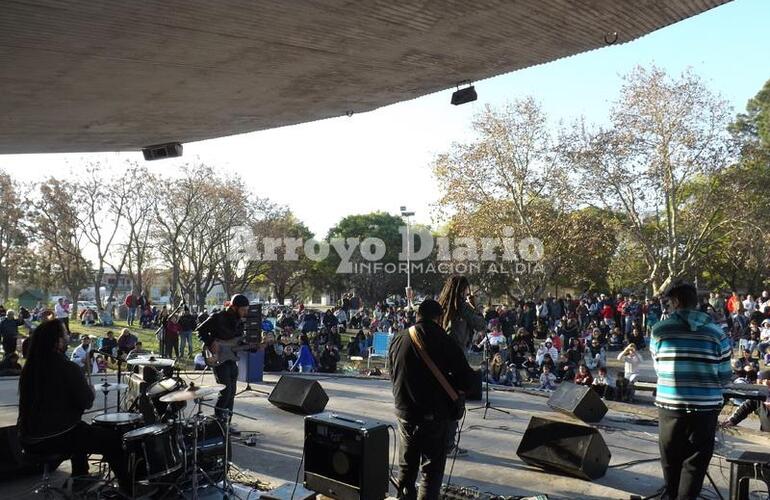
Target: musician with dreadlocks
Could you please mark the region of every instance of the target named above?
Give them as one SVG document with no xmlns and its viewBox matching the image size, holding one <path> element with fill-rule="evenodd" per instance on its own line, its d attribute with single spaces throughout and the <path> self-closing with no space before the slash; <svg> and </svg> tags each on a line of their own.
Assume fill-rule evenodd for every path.
<svg viewBox="0 0 770 500">
<path fill-rule="evenodd" d="M 452 275 L 445 283 L 438 300 L 443 310 L 443 314 L 440 323 L 447 333 L 461 348 L 465 352 L 476 331 L 485 331 L 486 323 L 482 315 L 477 311 L 473 296 L 470 292 L 470 286 L 466 276 Z M 459 422 L 454 421 L 449 424 L 448 445 L 448 454 L 456 453 L 461 456 L 467 451 L 457 447 L 455 437 Z"/>
</svg>

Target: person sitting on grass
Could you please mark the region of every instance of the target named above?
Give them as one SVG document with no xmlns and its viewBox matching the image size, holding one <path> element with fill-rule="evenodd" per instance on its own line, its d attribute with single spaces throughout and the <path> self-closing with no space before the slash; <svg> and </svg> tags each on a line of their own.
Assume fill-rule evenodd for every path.
<svg viewBox="0 0 770 500">
<path fill-rule="evenodd" d="M 526 360 L 522 363 L 522 367 L 525 371 L 526 377 L 527 382 L 533 382 L 539 380 L 540 370 L 539 366 L 536 361 L 535 357 L 531 352 L 527 356 Z"/>
<path fill-rule="evenodd" d="M 580 385 L 591 386 L 593 383 L 593 377 L 587 366 L 583 364 L 581 364 L 578 369 L 578 371 L 574 379 L 574 384 Z"/>
<path fill-rule="evenodd" d="M 539 378 L 540 382 L 539 389 L 544 390 L 556 390 L 556 377 L 551 371 L 550 367 L 544 364 L 542 368 L 543 371 Z"/>
<path fill-rule="evenodd" d="M 606 367 L 601 366 L 598 370 L 597 376 L 594 378 L 591 388 L 601 397 L 607 399 L 612 399 L 614 391 L 613 383 L 608 374 Z"/>
<path fill-rule="evenodd" d="M 623 344 L 623 339 L 620 332 L 620 329 L 616 327 L 613 330 L 608 343 L 608 350 L 613 351 L 622 349 Z"/>
<path fill-rule="evenodd" d="M 490 368 L 487 373 L 487 376 L 489 383 L 508 386 L 512 384 L 513 375 L 504 361 L 501 354 L 499 352 L 493 356 Z"/>
<path fill-rule="evenodd" d="M 5 354 L 3 359 L 0 363 L 0 377 L 11 376 L 19 376 L 21 373 L 22 367 L 19 362 L 19 358 L 18 354 L 14 351 Z"/>
<path fill-rule="evenodd" d="M 340 356 L 337 348 L 331 343 L 326 343 L 323 351 L 320 357 L 320 372 L 325 373 L 336 373 L 337 369 L 337 364 L 340 360 Z"/>
<path fill-rule="evenodd" d="M 562 353 L 557 364 L 555 373 L 556 381 L 560 383 L 564 381 L 571 381 L 574 377 L 575 373 L 574 370 L 574 366 L 567 358 L 566 353 Z"/>
</svg>

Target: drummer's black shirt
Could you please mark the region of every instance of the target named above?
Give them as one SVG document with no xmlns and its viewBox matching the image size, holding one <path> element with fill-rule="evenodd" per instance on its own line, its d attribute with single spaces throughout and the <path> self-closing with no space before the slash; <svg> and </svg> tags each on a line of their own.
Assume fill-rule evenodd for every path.
<svg viewBox="0 0 770 500">
<path fill-rule="evenodd" d="M 18 426 L 21 436 L 25 438 L 42 438 L 59 434 L 72 428 L 80 421 L 85 410 L 92 406 L 95 396 L 81 368 L 61 354 L 57 353 L 47 360 L 37 379 L 30 373 L 22 372 L 19 382 L 19 407 Z"/>
<path fill-rule="evenodd" d="M 197 329 L 199 338 L 204 345 L 209 346 L 215 339 L 226 340 L 230 340 L 243 335 L 243 323 L 238 315 L 236 310 L 229 308 L 227 310 L 214 313 L 204 322 Z"/>
</svg>

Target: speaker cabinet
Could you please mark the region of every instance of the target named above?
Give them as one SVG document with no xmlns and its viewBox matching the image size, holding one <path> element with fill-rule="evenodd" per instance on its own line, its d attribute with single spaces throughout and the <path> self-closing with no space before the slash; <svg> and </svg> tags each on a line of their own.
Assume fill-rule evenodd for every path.
<svg viewBox="0 0 770 500">
<path fill-rule="evenodd" d="M 594 423 L 600 421 L 607 412 L 608 409 L 604 402 L 594 390 L 587 386 L 578 385 L 564 381 L 551 395 L 547 403 L 551 407 L 562 412 L 569 414 L 585 422 Z"/>
<path fill-rule="evenodd" d="M 466 395 L 466 400 L 473 401 L 479 401 L 483 399 L 483 385 L 482 381 L 483 379 L 481 370 L 473 370 L 473 383 L 472 388 Z"/>
<path fill-rule="evenodd" d="M 328 401 L 328 396 L 318 382 L 319 381 L 298 377 L 282 376 L 268 397 L 268 401 L 274 405 L 284 410 L 299 414 L 308 415 L 319 413 L 323 411 Z"/>
<path fill-rule="evenodd" d="M 326 412 L 318 415 L 305 417 L 304 466 L 304 487 L 326 496 L 340 500 L 377 500 L 385 498 L 388 492 L 388 464 L 389 438 L 387 425 L 380 422 Z"/>
<path fill-rule="evenodd" d="M 517 455 L 526 463 L 547 470 L 555 471 L 586 480 L 597 479 L 605 475 L 612 454 L 598 430 L 592 427 L 537 417 L 532 417 L 517 450 Z"/>
</svg>

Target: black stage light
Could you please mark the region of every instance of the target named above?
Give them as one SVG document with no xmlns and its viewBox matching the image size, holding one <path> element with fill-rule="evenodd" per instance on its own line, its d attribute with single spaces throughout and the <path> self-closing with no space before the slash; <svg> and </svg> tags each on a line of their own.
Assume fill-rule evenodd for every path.
<svg viewBox="0 0 770 500">
<path fill-rule="evenodd" d="M 473 85 L 471 85 L 465 88 L 456 90 L 452 95 L 451 100 L 451 104 L 455 105 L 459 105 L 463 104 L 477 100 L 477 94 Z"/>
<path fill-rule="evenodd" d="M 182 144 L 177 142 L 168 143 L 149 146 L 142 149 L 145 160 L 149 161 L 182 156 L 183 150 Z"/>
</svg>

